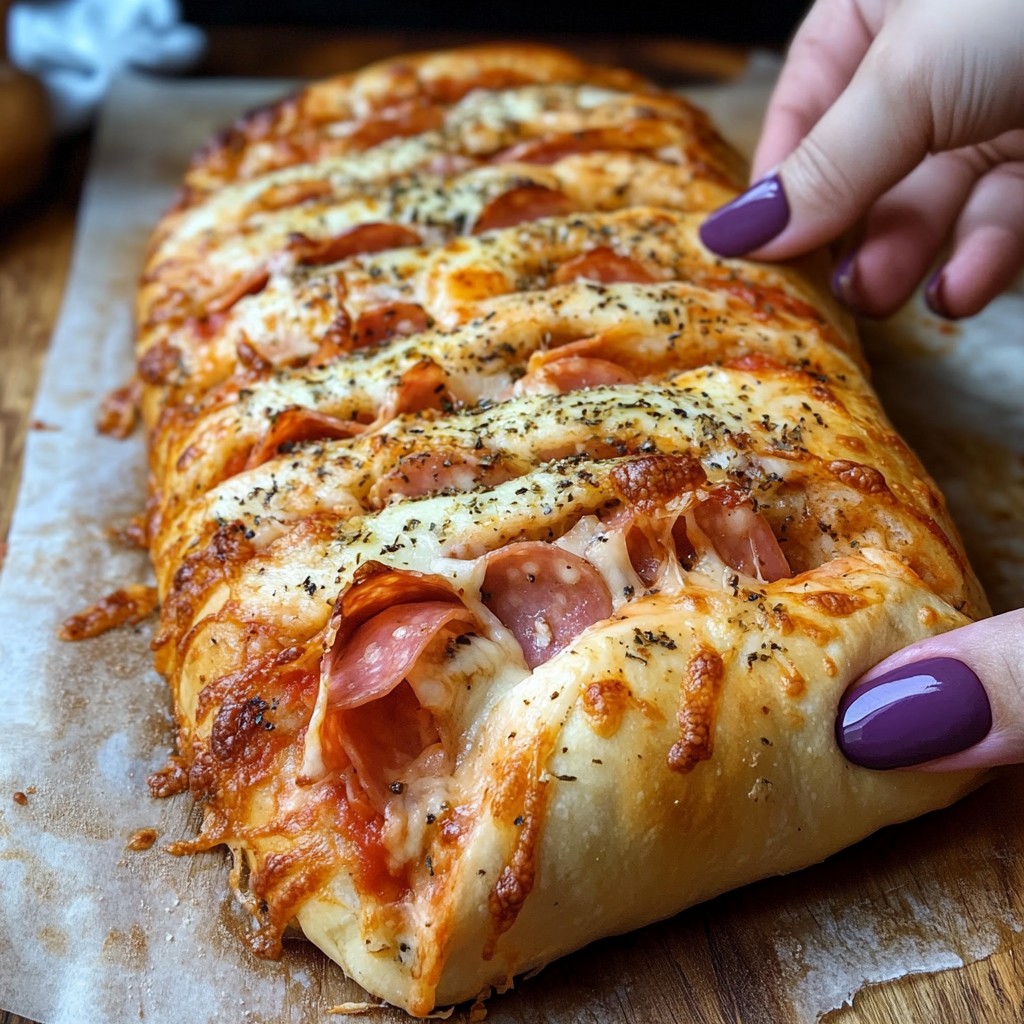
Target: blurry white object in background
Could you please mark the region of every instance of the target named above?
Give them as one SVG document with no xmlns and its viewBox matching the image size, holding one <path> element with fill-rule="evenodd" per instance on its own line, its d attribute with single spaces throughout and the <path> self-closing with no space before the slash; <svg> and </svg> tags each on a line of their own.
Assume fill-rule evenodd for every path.
<svg viewBox="0 0 1024 1024">
<path fill-rule="evenodd" d="M 10 10 L 8 24 L 8 49 L 12 63 L 42 79 L 49 93 L 57 132 L 71 131 L 87 124 L 101 101 L 111 79 L 123 68 L 175 72 L 185 70 L 201 57 L 206 39 L 198 28 L 182 23 L 177 0 L 47 0 L 16 3 Z"/>
</svg>

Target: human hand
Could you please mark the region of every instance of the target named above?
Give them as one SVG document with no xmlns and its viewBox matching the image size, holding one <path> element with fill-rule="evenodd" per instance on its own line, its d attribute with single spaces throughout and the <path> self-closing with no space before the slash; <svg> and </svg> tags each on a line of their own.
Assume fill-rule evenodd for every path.
<svg viewBox="0 0 1024 1024">
<path fill-rule="evenodd" d="M 744 195 L 710 216 L 700 231 L 706 247 L 722 255 L 774 260 L 792 257 L 830 241 L 857 224 L 859 242 L 837 266 L 832 285 L 838 296 L 860 312 L 884 316 L 899 307 L 922 279 L 948 237 L 951 255 L 930 280 L 925 298 L 938 314 L 956 318 L 976 313 L 1009 284 L 1024 263 L 1024 6 L 1013 0 L 818 0 L 797 32 L 771 101 L 753 164 L 754 185 Z"/>
<path fill-rule="evenodd" d="M 1011 281 L 1024 262 L 1024 6 L 1013 0 L 818 0 L 796 35 L 772 99 L 753 164 L 754 187 L 709 218 L 701 232 L 706 246 L 723 255 L 786 259 L 830 241 L 856 225 L 860 241 L 838 265 L 832 284 L 840 297 L 862 312 L 884 316 L 905 301 L 949 238 L 952 252 L 927 289 L 927 301 L 943 316 L 966 316 L 978 311 Z M 937 772 L 1024 762 L 1024 613 L 1021 609 L 907 647 L 871 670 L 842 697 L 836 725 L 837 743 L 850 761 L 876 769 L 910 767 Z"/>
<path fill-rule="evenodd" d="M 883 661 L 847 691 L 840 704 L 836 727 L 836 739 L 846 758 L 865 767 L 881 769 L 913 766 L 919 770 L 950 771 L 1024 762 L 1024 610 L 1016 610 L 916 643 Z"/>
</svg>

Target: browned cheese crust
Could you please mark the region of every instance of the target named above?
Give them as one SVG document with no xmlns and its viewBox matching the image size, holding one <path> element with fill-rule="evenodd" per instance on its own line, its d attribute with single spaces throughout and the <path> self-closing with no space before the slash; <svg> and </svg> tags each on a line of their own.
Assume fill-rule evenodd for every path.
<svg viewBox="0 0 1024 1024">
<path fill-rule="evenodd" d="M 844 762 L 831 728 L 840 694 L 864 670 L 903 645 L 988 613 L 938 490 L 887 420 L 869 386 L 851 321 L 823 288 L 820 264 L 763 265 L 714 257 L 698 241 L 700 219 L 743 187 L 743 165 L 698 109 L 626 71 L 593 67 L 546 47 L 492 46 L 400 58 L 320 83 L 239 121 L 193 158 L 180 199 L 154 232 L 138 297 L 138 370 L 152 462 L 147 528 L 162 603 L 156 662 L 172 686 L 180 756 L 153 784 L 161 794 L 187 787 L 205 811 L 203 833 L 183 851 L 228 844 L 237 857 L 233 883 L 251 911 L 253 948 L 273 957 L 293 921 L 369 991 L 420 1016 L 601 937 L 645 924 L 736 885 L 814 862 L 884 825 L 951 802 L 977 782 L 974 777 L 871 773 Z"/>
</svg>

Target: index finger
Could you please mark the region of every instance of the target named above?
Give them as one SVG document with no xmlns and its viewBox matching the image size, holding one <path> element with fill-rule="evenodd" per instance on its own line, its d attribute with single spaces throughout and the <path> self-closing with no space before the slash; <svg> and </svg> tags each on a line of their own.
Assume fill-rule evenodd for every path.
<svg viewBox="0 0 1024 1024">
<path fill-rule="evenodd" d="M 811 9 L 794 36 L 779 78 L 768 104 L 760 139 L 752 160 L 752 180 L 757 180 L 781 162 L 798 144 L 847 86 L 869 47 L 882 21 L 884 0 L 819 0 Z"/>
</svg>

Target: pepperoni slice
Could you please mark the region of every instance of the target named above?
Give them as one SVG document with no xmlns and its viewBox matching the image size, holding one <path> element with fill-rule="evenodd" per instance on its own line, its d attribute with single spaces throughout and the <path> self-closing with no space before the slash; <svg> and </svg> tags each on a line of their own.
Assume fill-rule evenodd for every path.
<svg viewBox="0 0 1024 1024">
<path fill-rule="evenodd" d="M 244 339 L 236 345 L 237 358 L 241 367 L 255 375 L 266 374 L 273 366 L 272 362 L 265 357 L 249 340 Z"/>
<path fill-rule="evenodd" d="M 209 298 L 206 303 L 205 308 L 207 316 L 214 314 L 224 313 L 243 298 L 260 292 L 265 288 L 269 280 L 269 272 L 264 268 L 260 267 L 235 280 L 218 294 Z"/>
<path fill-rule="evenodd" d="M 333 319 L 320 339 L 317 349 L 309 360 L 307 365 L 314 368 L 324 366 L 336 361 L 341 357 L 352 350 L 352 332 L 350 319 L 343 308 Z"/>
<path fill-rule="evenodd" d="M 687 532 L 685 517 L 680 516 L 673 525 L 671 535 L 677 559 L 684 568 L 690 568 L 696 555 L 696 550 Z"/>
<path fill-rule="evenodd" d="M 440 602 L 462 605 L 449 580 L 439 575 L 391 567 L 376 561 L 367 561 L 357 570 L 352 583 L 339 597 L 331 617 L 330 629 L 334 634 L 330 657 L 334 656 L 333 652 L 342 650 L 359 627 L 382 611 L 399 604 L 417 604 L 423 602 Z"/>
<path fill-rule="evenodd" d="M 260 465 L 277 455 L 287 446 L 306 441 L 341 439 L 351 437 L 365 430 L 365 426 L 354 421 L 344 420 L 308 408 L 292 407 L 281 412 L 261 442 L 253 448 L 246 461 L 245 468 L 250 469 Z"/>
<path fill-rule="evenodd" d="M 553 394 L 563 394 L 570 391 L 608 385 L 635 383 L 637 379 L 636 375 L 616 363 L 602 359 L 568 355 L 563 358 L 550 361 L 525 375 L 514 385 L 514 394 L 519 395 L 540 393 Z"/>
<path fill-rule="evenodd" d="M 718 498 L 712 497 L 699 503 L 694 510 L 694 517 L 698 526 L 708 537 L 721 559 L 736 570 L 765 582 L 791 577 L 793 573 L 777 540 L 765 519 L 746 504 L 728 505 Z"/>
<path fill-rule="evenodd" d="M 443 716 L 444 708 L 424 705 L 405 678 L 438 640 L 474 630 L 476 621 L 445 578 L 370 562 L 360 568 L 352 585 L 337 600 L 329 628 L 335 633 L 321 664 L 321 685 L 327 686 L 328 710 L 323 729 L 324 757 L 333 768 L 351 764 L 368 799 L 379 812 L 389 797 L 388 787 L 409 770 L 425 771 L 446 761 L 436 714 Z"/>
<path fill-rule="evenodd" d="M 421 332 L 432 326 L 433 321 L 419 304 L 397 302 L 372 307 L 364 311 L 358 318 L 351 335 L 352 345 L 356 348 L 363 348 L 390 340 L 395 337 L 407 337 Z"/>
<path fill-rule="evenodd" d="M 610 616 L 612 612 L 611 596 L 602 577 L 590 562 L 555 545 L 539 542 L 518 542 L 497 550 L 488 556 L 481 594 L 484 603 L 513 634 L 521 647 L 528 666 L 533 669 L 549 660 L 593 624 Z"/>
<path fill-rule="evenodd" d="M 633 570 L 645 586 L 651 586 L 659 575 L 664 560 L 659 551 L 659 545 L 653 543 L 641 525 L 635 523 L 626 528 L 625 539 L 628 556 Z"/>
<path fill-rule="evenodd" d="M 778 287 L 731 278 L 707 277 L 698 282 L 701 286 L 723 291 L 733 296 L 751 307 L 754 318 L 760 320 L 768 320 L 780 311 L 797 318 L 821 322 L 823 318 L 820 312 L 802 300 L 787 293 Z"/>
<path fill-rule="evenodd" d="M 619 254 L 609 247 L 601 246 L 576 256 L 563 263 L 553 274 L 553 284 L 563 284 L 578 281 L 589 281 L 603 284 L 620 283 L 636 283 L 643 284 L 654 283 L 657 279 L 649 273 L 645 267 L 636 260 Z"/>
<path fill-rule="evenodd" d="M 777 360 L 764 354 L 755 352 L 742 355 L 728 361 L 723 365 L 728 368 L 749 372 L 773 372 L 785 369 L 784 365 Z"/>
<path fill-rule="evenodd" d="M 376 813 L 383 813 L 391 793 L 391 786 L 405 781 L 412 775 L 428 774 L 430 760 L 445 762 L 438 726 L 430 712 L 423 708 L 409 684 L 403 681 L 390 693 L 365 705 L 328 713 L 321 733 L 325 763 L 332 768 L 353 767 L 356 777 L 348 801 L 357 805 L 367 802 Z M 435 751 L 442 756 L 432 759 L 428 755 Z"/>
<path fill-rule="evenodd" d="M 309 180 L 281 183 L 272 185 L 259 194 L 253 204 L 256 208 L 266 211 L 276 211 L 321 199 L 326 199 L 334 191 L 330 180 Z"/>
<path fill-rule="evenodd" d="M 510 190 L 487 203 L 474 223 L 471 233 L 475 235 L 488 231 L 505 228 L 546 217 L 564 216 L 572 211 L 572 203 L 564 193 L 540 184 L 528 184 Z"/>
<path fill-rule="evenodd" d="M 432 600 L 394 605 L 381 611 L 360 626 L 341 647 L 335 642 L 323 668 L 329 694 L 329 707 L 342 709 L 360 706 L 388 694 L 400 684 L 428 648 L 442 632 L 466 632 L 474 627 L 474 619 L 467 609 L 453 599 L 448 601 Z"/>
<path fill-rule="evenodd" d="M 386 421 L 403 414 L 421 412 L 427 410 L 441 410 L 453 404 L 453 398 L 448 389 L 448 376 L 443 367 L 429 359 L 423 359 L 403 373 L 380 417 Z"/>
<path fill-rule="evenodd" d="M 633 331 L 622 331 L 613 329 L 598 334 L 566 341 L 558 340 L 552 342 L 549 348 L 535 352 L 530 357 L 527 368 L 527 376 L 547 364 L 572 357 L 583 357 L 589 360 L 601 360 L 618 367 L 620 372 L 630 374 L 630 382 L 634 382 L 644 375 L 664 370 L 671 362 L 672 353 L 658 352 L 647 345 L 644 338 Z"/>
<path fill-rule="evenodd" d="M 289 239 L 288 248 L 299 265 L 321 265 L 334 263 L 355 255 L 372 253 L 421 244 L 422 238 L 414 231 L 401 225 L 384 222 L 373 222 L 355 227 L 330 238 L 314 239 L 300 232 L 293 233 Z"/>
<path fill-rule="evenodd" d="M 618 127 L 588 129 L 576 132 L 544 136 L 526 140 L 498 152 L 491 157 L 492 163 L 508 163 L 515 162 L 548 165 L 568 156 L 596 151 L 625 149 L 640 150 L 659 146 L 669 141 L 666 126 L 660 122 L 642 122 L 634 121 Z"/>
<path fill-rule="evenodd" d="M 469 453 L 452 451 L 432 451 L 405 456 L 396 467 L 383 476 L 373 489 L 372 498 L 375 504 L 382 505 L 394 496 L 412 498 L 448 490 L 469 491 L 481 486 L 495 486 L 513 477 L 512 468 L 503 463 L 483 460 Z"/>
<path fill-rule="evenodd" d="M 373 116 L 357 124 L 354 129 L 343 137 L 352 148 L 367 149 L 393 138 L 404 137 L 419 134 L 439 128 L 444 121 L 444 108 L 439 105 L 426 103 L 415 99 L 375 111 Z"/>
<path fill-rule="evenodd" d="M 608 347 L 608 338 L 601 334 L 552 343 L 550 348 L 534 352 L 529 359 L 528 369 L 532 370 L 537 367 L 564 358 L 569 355 L 593 357 L 600 357 Z"/>
<path fill-rule="evenodd" d="M 666 545 L 670 543 L 680 564 L 685 568 L 691 568 L 695 550 L 686 531 L 685 517 L 679 516 L 668 531 L 664 525 L 664 521 L 652 521 L 647 517 L 637 517 L 626 529 L 625 541 L 631 565 L 644 586 L 652 586 L 661 572 L 666 559 Z"/>
</svg>

